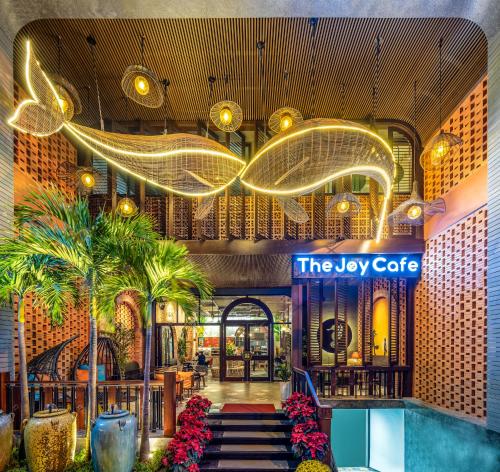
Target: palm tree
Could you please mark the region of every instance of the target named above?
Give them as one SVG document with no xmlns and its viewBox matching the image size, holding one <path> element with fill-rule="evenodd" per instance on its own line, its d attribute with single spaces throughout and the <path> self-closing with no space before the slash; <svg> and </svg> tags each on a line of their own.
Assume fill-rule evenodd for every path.
<svg viewBox="0 0 500 472">
<path fill-rule="evenodd" d="M 24 203 L 15 207 L 16 224 L 23 236 L 24 245 L 18 250 L 26 255 L 35 254 L 47 256 L 64 262 L 67 277 L 80 285 L 88 301 L 90 330 L 89 349 L 89 367 L 88 402 L 86 438 L 87 453 L 90 454 L 90 426 L 96 415 L 97 405 L 96 391 L 97 387 L 97 322 L 99 315 L 97 308 L 102 284 L 108 276 L 119 269 L 122 262 L 122 255 L 134 253 L 134 246 L 147 247 L 155 242 L 158 236 L 153 229 L 152 220 L 143 214 L 130 218 L 124 218 L 115 213 L 108 213 L 102 210 L 93 218 L 86 199 L 78 196 L 73 202 L 67 202 L 66 196 L 54 187 L 43 193 L 33 193 L 27 197 Z"/>
<path fill-rule="evenodd" d="M 64 275 L 61 264 L 56 261 L 45 256 L 36 255 L 20 255 L 18 249 L 23 239 L 15 238 L 6 238 L 1 241 L 0 248 L 0 302 L 13 306 L 17 300 L 19 365 L 19 379 L 21 387 L 21 421 L 30 417 L 30 413 L 27 372 L 27 362 L 25 335 L 25 305 L 26 297 L 30 294 L 34 295 L 35 302 L 44 308 L 46 313 L 54 324 L 62 324 L 67 309 L 71 306 L 76 306 L 79 301 L 79 294 L 78 287 L 71 283 Z"/>
<path fill-rule="evenodd" d="M 187 257 L 188 253 L 185 246 L 176 244 L 172 241 L 159 241 L 153 246 L 144 246 L 127 257 L 130 265 L 117 273 L 107 278 L 103 284 L 100 311 L 110 317 L 114 315 L 116 298 L 124 291 L 131 291 L 136 295 L 140 308 L 146 335 L 144 349 L 144 395 L 142 407 L 142 423 L 140 457 L 141 462 L 147 460 L 149 455 L 149 410 L 152 322 L 152 316 L 155 302 L 164 301 L 170 301 L 178 304 L 184 311 L 187 317 L 191 316 L 197 306 L 198 297 L 205 297 L 209 295 L 211 288 L 204 275 Z"/>
</svg>

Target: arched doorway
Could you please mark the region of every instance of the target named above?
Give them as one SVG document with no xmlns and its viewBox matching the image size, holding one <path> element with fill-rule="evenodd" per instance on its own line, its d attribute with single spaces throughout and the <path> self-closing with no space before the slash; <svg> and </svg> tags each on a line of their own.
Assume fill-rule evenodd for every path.
<svg viewBox="0 0 500 472">
<path fill-rule="evenodd" d="M 233 301 L 223 311 L 221 322 L 221 380 L 232 381 L 271 381 L 273 361 L 273 338 L 272 334 L 273 316 L 268 306 L 259 299 L 245 297 Z"/>
</svg>

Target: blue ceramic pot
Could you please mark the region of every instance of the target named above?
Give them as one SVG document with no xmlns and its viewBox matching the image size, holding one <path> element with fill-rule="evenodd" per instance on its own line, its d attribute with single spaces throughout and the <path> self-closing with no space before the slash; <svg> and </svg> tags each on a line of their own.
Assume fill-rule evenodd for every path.
<svg viewBox="0 0 500 472">
<path fill-rule="evenodd" d="M 97 419 L 92 429 L 91 436 L 91 448 L 93 468 L 95 472 L 131 472 L 133 468 L 136 458 L 136 443 L 137 421 L 135 417 L 125 410 L 117 410 L 113 409 L 100 415 Z"/>
</svg>

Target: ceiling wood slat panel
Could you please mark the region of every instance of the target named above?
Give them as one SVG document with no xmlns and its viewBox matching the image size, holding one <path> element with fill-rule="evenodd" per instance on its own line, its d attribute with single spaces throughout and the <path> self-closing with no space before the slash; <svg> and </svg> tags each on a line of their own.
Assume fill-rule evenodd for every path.
<svg viewBox="0 0 500 472">
<path fill-rule="evenodd" d="M 91 32 L 97 39 L 98 70 L 104 117 L 115 120 L 138 119 L 155 121 L 164 119 L 164 108 L 148 109 L 124 100 L 120 84 L 122 74 L 127 66 L 140 61 L 140 35 L 146 35 L 145 64 L 156 72 L 159 77 L 170 79 L 168 103 L 169 118 L 179 122 L 207 120 L 208 76 L 213 75 L 218 78 L 214 91 L 214 102 L 226 97 L 241 103 L 245 120 L 256 120 L 269 117 L 272 112 L 285 104 L 284 70 L 289 71 L 289 105 L 297 108 L 307 117 L 312 111 L 310 78 L 311 56 L 311 30 L 308 18 L 158 19 L 130 20 L 118 19 L 40 20 L 29 24 L 21 30 L 15 43 L 16 71 L 20 70 L 24 39 L 30 36 L 41 63 L 48 72 L 57 72 L 57 35 L 61 36 L 63 45 L 62 72 L 81 92 L 84 113 L 76 120 L 97 127 L 98 115 L 90 52 L 85 39 Z M 320 18 L 317 32 L 316 95 L 315 115 L 319 117 L 339 117 L 341 108 L 340 83 L 346 83 L 345 117 L 349 119 L 365 119 L 372 111 L 371 90 L 373 79 L 375 37 L 380 34 L 382 41 L 378 117 L 412 122 L 412 83 L 418 80 L 419 96 L 418 102 L 419 132 L 425 142 L 438 127 L 438 85 L 437 46 L 440 35 L 444 38 L 443 60 L 443 114 L 447 116 L 485 74 L 487 61 L 487 42 L 479 27 L 465 19 L 373 19 Z M 264 54 L 265 74 L 265 107 L 261 104 L 257 46 L 259 39 L 266 42 Z M 226 74 L 230 77 L 227 88 L 223 79 Z M 88 101 L 86 87 L 91 88 Z"/>
</svg>

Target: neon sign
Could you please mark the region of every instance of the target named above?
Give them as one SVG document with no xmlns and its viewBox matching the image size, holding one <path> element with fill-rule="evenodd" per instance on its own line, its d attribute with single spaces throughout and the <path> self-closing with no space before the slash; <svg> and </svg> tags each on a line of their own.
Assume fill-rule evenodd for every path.
<svg viewBox="0 0 500 472">
<path fill-rule="evenodd" d="M 292 278 L 325 278 L 348 277 L 359 278 L 382 277 L 393 277 L 414 278 L 420 276 L 421 266 L 421 259 L 420 255 L 414 254 L 334 254 L 330 255 L 294 255 L 292 261 Z"/>
</svg>

